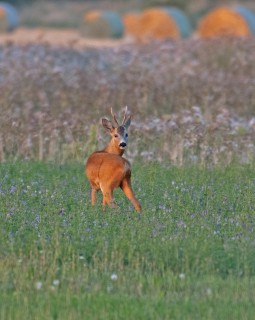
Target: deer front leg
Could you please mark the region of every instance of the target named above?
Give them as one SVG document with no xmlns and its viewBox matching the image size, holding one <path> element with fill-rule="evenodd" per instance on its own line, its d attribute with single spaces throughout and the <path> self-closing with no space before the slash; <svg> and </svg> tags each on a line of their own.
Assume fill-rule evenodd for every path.
<svg viewBox="0 0 255 320">
<path fill-rule="evenodd" d="M 136 198 L 134 194 L 131 186 L 131 182 L 130 177 L 125 177 L 127 178 L 124 178 L 120 186 L 123 191 L 127 197 L 131 202 L 134 206 L 137 212 L 140 213 L 142 209 L 140 204 Z"/>
</svg>

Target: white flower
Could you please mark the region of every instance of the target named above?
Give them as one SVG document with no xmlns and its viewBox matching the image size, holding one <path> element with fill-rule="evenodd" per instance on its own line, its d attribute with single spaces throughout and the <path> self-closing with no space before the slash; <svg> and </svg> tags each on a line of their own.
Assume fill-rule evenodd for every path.
<svg viewBox="0 0 255 320">
<path fill-rule="evenodd" d="M 185 279 L 185 274 L 184 273 L 180 273 L 179 276 L 180 279 Z"/>
<path fill-rule="evenodd" d="M 42 282 L 38 281 L 37 283 L 36 281 L 35 287 L 38 291 L 39 290 L 41 289 L 43 285 Z"/>
<path fill-rule="evenodd" d="M 55 280 L 54 278 L 53 283 L 54 286 L 58 286 L 60 284 L 60 280 L 56 279 Z"/>
<path fill-rule="evenodd" d="M 116 281 L 118 278 L 117 274 L 115 273 L 114 272 L 111 276 L 111 280 L 114 281 Z"/>
</svg>

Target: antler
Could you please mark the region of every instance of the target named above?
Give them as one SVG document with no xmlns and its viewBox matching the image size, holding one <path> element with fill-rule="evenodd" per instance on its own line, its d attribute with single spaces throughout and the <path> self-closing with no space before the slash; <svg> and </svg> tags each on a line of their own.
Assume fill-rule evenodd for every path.
<svg viewBox="0 0 255 320">
<path fill-rule="evenodd" d="M 128 108 L 126 105 L 125 110 L 125 112 L 124 117 L 122 123 L 122 125 L 124 125 L 127 117 L 127 112 Z"/>
<path fill-rule="evenodd" d="M 113 118 L 113 119 L 117 125 L 118 128 L 119 126 L 119 124 L 116 118 L 116 116 L 113 111 L 111 107 L 111 114 Z"/>
</svg>

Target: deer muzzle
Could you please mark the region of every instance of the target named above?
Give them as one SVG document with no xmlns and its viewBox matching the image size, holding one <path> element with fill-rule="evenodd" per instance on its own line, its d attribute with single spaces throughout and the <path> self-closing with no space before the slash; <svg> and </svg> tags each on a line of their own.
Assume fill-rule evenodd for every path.
<svg viewBox="0 0 255 320">
<path fill-rule="evenodd" d="M 127 144 L 125 142 L 121 142 L 119 145 L 120 148 L 123 149 L 125 148 Z"/>
</svg>

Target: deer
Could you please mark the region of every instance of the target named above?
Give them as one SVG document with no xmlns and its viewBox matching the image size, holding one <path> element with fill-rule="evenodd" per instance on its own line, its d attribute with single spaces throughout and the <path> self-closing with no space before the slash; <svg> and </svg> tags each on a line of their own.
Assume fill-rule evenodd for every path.
<svg viewBox="0 0 255 320">
<path fill-rule="evenodd" d="M 93 207 L 96 202 L 96 195 L 99 190 L 102 192 L 103 198 L 102 204 L 104 208 L 108 204 L 108 206 L 114 208 L 116 207 L 113 197 L 113 190 L 120 187 L 126 196 L 131 202 L 135 208 L 135 209 L 139 214 L 141 211 L 141 206 L 134 194 L 131 185 L 131 166 L 129 161 L 123 157 L 128 141 L 128 129 L 131 123 L 131 115 L 128 115 L 128 109 L 126 106 L 124 116 L 121 124 L 118 122 L 115 114 L 111 108 L 112 121 L 102 117 L 102 126 L 109 132 L 111 139 L 108 145 L 102 150 L 96 151 L 90 155 L 86 163 L 85 170 L 88 179 L 91 187 L 91 203 Z"/>
</svg>

